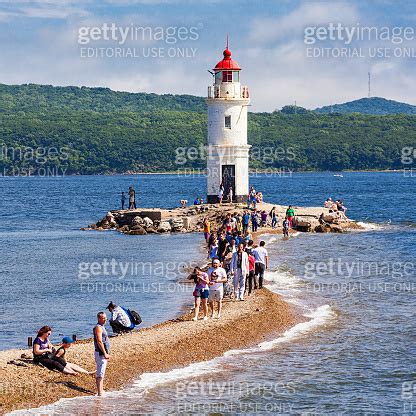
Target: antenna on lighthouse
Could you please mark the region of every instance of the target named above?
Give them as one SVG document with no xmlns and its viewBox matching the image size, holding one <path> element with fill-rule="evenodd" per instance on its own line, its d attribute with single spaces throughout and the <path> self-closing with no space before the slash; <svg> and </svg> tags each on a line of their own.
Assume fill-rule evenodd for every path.
<svg viewBox="0 0 416 416">
<path fill-rule="evenodd" d="M 369 71 L 368 73 L 368 98 L 372 97 L 371 96 L 371 75 Z"/>
<path fill-rule="evenodd" d="M 228 49 L 228 31 L 226 34 L 226 49 Z"/>
</svg>

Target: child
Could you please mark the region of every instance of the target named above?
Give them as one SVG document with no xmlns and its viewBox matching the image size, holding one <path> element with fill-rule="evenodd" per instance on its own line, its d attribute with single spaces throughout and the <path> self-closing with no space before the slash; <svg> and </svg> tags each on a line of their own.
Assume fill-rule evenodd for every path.
<svg viewBox="0 0 416 416">
<path fill-rule="evenodd" d="M 95 371 L 89 372 L 81 367 L 75 364 L 67 362 L 65 359 L 66 350 L 70 347 L 73 341 L 70 337 L 67 336 L 62 339 L 62 345 L 59 347 L 51 358 L 52 360 L 56 361 L 61 364 L 64 368 L 64 374 L 77 375 L 81 373 L 88 374 L 95 374 Z"/>
<path fill-rule="evenodd" d="M 283 222 L 283 232 L 284 238 L 288 238 L 289 236 L 289 231 L 290 223 L 288 217 L 286 216 Z"/>
</svg>

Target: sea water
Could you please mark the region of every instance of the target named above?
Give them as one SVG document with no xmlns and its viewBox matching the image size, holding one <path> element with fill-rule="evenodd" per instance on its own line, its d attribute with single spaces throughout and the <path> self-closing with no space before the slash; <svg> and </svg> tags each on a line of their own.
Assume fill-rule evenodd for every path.
<svg viewBox="0 0 416 416">
<path fill-rule="evenodd" d="M 140 413 L 171 414 L 411 414 L 416 411 L 415 332 L 413 321 L 416 303 L 415 248 L 416 219 L 413 207 L 416 200 L 414 178 L 407 178 L 399 173 L 344 173 L 344 178 L 335 178 L 331 173 L 295 174 L 289 178 L 254 177 L 250 181 L 273 203 L 318 206 L 328 197 L 342 198 L 349 209 L 349 216 L 365 224 L 367 231 L 339 234 L 299 234 L 285 242 L 279 235 L 264 235 L 272 265 L 266 277 L 268 287 L 286 298 L 305 319 L 281 335 L 248 349 L 231 351 L 218 358 L 161 374 L 145 374 L 125 390 L 109 393 L 104 399 L 88 398 L 65 399 L 34 413 L 75 414 L 136 414 Z M 8 192 L 16 207 L 14 213 L 9 204 L 4 212 L 3 230 L 1 234 L 6 284 L 2 285 L 3 308 L 7 311 L 11 324 L 6 335 L 1 331 L 2 348 L 9 348 L 8 342 L 19 338 L 23 327 L 27 332 L 30 328 L 21 317 L 21 312 L 41 308 L 38 319 L 61 303 L 62 291 L 36 291 L 38 298 L 32 299 L 34 281 L 46 275 L 49 283 L 54 275 L 59 288 L 60 270 L 48 259 L 52 253 L 59 251 L 60 265 L 75 269 L 80 257 L 90 259 L 99 258 L 105 247 L 117 258 L 123 258 L 123 252 L 130 243 L 164 257 L 171 238 L 180 238 L 184 244 L 169 257 L 180 256 L 183 251 L 201 257 L 201 235 L 152 236 L 142 245 L 143 236 L 131 239 L 113 232 L 81 234 L 76 228 L 96 219 L 117 202 L 116 190 L 125 188 L 134 183 L 138 188 L 139 205 L 175 206 L 182 197 L 190 200 L 203 194 L 205 177 L 179 179 L 165 174 L 139 177 L 80 177 L 46 181 L 13 180 L 0 182 L 2 191 Z M 170 297 L 173 307 L 156 316 L 154 310 L 147 319 L 153 322 L 175 312 L 190 295 L 179 291 Z M 76 300 L 80 293 L 68 273 L 65 287 Z M 48 208 L 45 193 L 64 195 L 63 206 L 53 200 Z M 35 207 L 29 207 L 19 195 L 22 189 L 33 198 Z M 70 307 L 69 311 L 77 316 L 86 314 L 89 310 Z M 141 295 L 135 298 L 142 305 L 150 306 L 153 299 L 141 300 Z M 98 306 L 91 295 L 91 314 Z M 31 274 L 24 272 L 24 264 L 30 264 Z M 34 257 L 37 246 L 44 247 Z M 36 214 L 41 207 L 45 210 Z"/>
</svg>

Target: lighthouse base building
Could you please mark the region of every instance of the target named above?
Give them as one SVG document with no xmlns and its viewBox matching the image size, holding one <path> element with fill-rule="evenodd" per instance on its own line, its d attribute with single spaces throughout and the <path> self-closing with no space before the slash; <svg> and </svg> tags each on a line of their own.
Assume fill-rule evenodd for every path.
<svg viewBox="0 0 416 416">
<path fill-rule="evenodd" d="M 231 53 L 227 46 L 223 53 L 224 57 L 214 68 L 214 84 L 208 88 L 208 96 L 207 100 L 208 112 L 208 143 L 207 166 L 208 177 L 207 186 L 207 203 L 218 203 L 221 191 L 225 201 L 231 197 L 233 202 L 246 202 L 249 184 L 249 174 L 248 170 L 249 152 L 250 147 L 247 143 L 247 109 L 250 101 L 248 87 L 240 85 L 240 73 L 241 69 L 237 63 L 231 59 Z"/>
</svg>

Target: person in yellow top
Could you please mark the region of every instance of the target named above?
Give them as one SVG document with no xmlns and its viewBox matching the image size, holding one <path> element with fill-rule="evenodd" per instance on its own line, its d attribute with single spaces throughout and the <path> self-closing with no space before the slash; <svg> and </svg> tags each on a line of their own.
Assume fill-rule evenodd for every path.
<svg viewBox="0 0 416 416">
<path fill-rule="evenodd" d="M 211 225 L 209 220 L 207 219 L 209 218 L 205 218 L 203 222 L 204 226 L 204 236 L 207 243 L 210 236 L 211 230 Z"/>
</svg>

